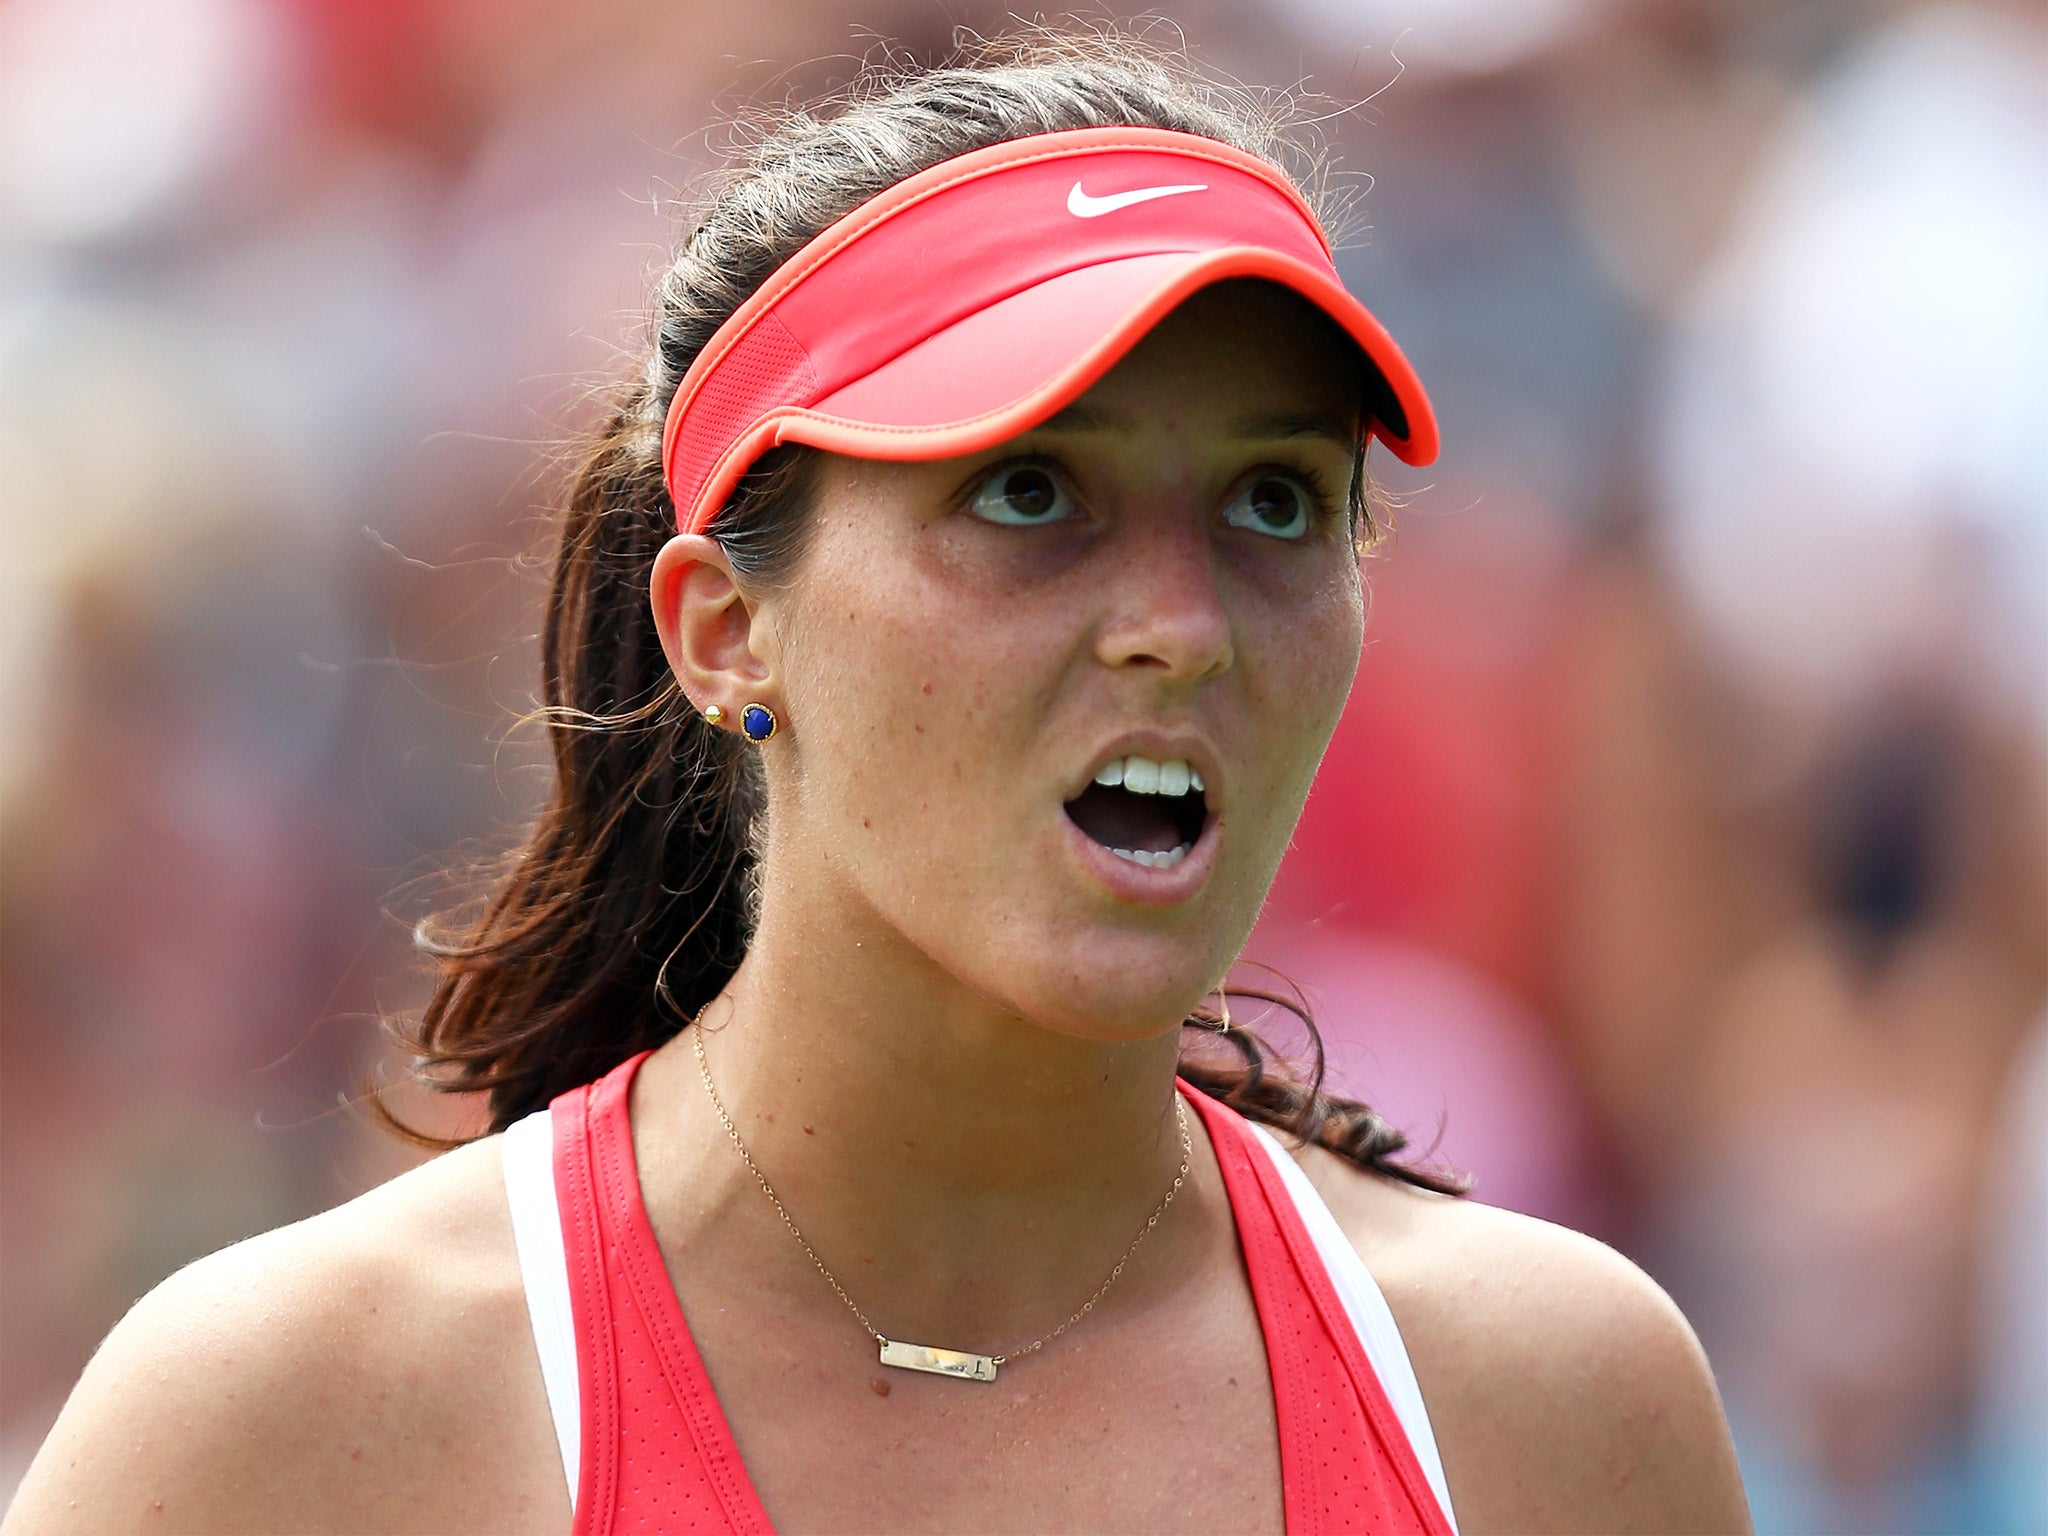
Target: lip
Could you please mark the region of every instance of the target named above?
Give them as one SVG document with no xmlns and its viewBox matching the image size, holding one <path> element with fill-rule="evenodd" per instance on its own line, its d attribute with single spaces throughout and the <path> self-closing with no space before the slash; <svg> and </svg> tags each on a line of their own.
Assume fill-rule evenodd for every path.
<svg viewBox="0 0 2048 1536">
<path fill-rule="evenodd" d="M 1217 755 L 1202 742 L 1143 732 L 1118 738 L 1093 756 L 1086 775 L 1062 796 L 1060 818 L 1072 853 L 1086 872 L 1118 898 L 1136 905 L 1164 908 L 1185 904 L 1199 893 L 1215 864 L 1220 846 L 1224 802 L 1223 777 Z M 1064 804 L 1082 793 L 1098 771 L 1110 761 L 1135 754 L 1159 761 L 1181 758 L 1201 775 L 1206 814 L 1203 827 L 1186 856 L 1171 869 L 1158 869 L 1126 861 L 1088 835 L 1064 811 Z"/>
<path fill-rule="evenodd" d="M 1136 905 L 1166 908 L 1185 904 L 1199 893 L 1215 863 L 1220 845 L 1222 818 L 1212 812 L 1188 854 L 1171 869 L 1157 869 L 1124 860 L 1086 834 L 1063 811 L 1060 816 L 1071 852 L 1089 875 L 1120 899 Z"/>
</svg>

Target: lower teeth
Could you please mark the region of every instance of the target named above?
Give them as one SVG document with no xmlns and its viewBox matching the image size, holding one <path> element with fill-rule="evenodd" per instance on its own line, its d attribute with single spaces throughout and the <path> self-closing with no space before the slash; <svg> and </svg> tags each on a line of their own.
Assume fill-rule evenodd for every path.
<svg viewBox="0 0 2048 1536">
<path fill-rule="evenodd" d="M 1184 843 L 1171 850 L 1162 852 L 1116 848 L 1111 850 L 1118 858 L 1149 867 L 1164 869 L 1174 867 L 1191 851 L 1191 844 Z"/>
</svg>

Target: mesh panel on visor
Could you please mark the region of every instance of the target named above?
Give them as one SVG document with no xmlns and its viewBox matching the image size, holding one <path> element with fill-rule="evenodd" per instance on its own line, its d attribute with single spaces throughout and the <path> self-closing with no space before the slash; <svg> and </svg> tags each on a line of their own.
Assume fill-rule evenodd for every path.
<svg viewBox="0 0 2048 1536">
<path fill-rule="evenodd" d="M 693 497 L 706 480 L 719 456 L 757 416 L 762 397 L 807 402 L 816 396 L 818 385 L 808 353 L 773 313 L 762 316 L 720 364 L 689 404 L 689 416 L 697 429 L 684 438 L 673 472 L 672 491 L 677 497 Z M 686 507 L 676 507 L 679 518 L 687 515 Z"/>
</svg>

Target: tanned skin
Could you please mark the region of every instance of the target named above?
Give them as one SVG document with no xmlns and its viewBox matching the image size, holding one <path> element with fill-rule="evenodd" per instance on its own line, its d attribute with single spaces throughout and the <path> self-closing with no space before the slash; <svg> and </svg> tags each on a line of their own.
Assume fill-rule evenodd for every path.
<svg viewBox="0 0 2048 1536">
<path fill-rule="evenodd" d="M 1349 689 L 1364 635 L 1364 590 L 1342 502 L 1359 425 L 1354 355 L 1322 318 L 1277 288 L 1235 283 L 1197 294 L 1054 423 L 981 456 L 925 465 L 826 460 L 815 537 L 787 589 L 746 592 L 710 539 L 678 537 L 655 566 L 651 596 L 672 665 L 695 705 L 769 703 L 783 727 L 762 749 L 771 806 L 759 936 L 705 1021 L 709 1066 L 755 1157 L 847 1288 L 892 1337 L 993 1351 L 1045 1334 L 1090 1294 L 1168 1184 L 1180 1155 L 1172 1111 L 1180 1019 L 1218 980 L 1247 937 Z M 1198 1121 L 1191 1183 L 1093 1315 L 986 1387 L 892 1371 L 797 1247 L 723 1136 L 683 1036 L 641 1071 L 631 1104 L 644 1198 L 683 1307 L 764 1506 L 783 1531 L 1280 1531 L 1284 1518 L 1271 1383 L 1226 1196 Z M 0 1526 L 5 1531 L 565 1531 L 571 1510 L 529 1330 L 494 1138 L 453 1152 L 342 1207 L 195 1263 L 143 1299 L 97 1353 Z M 1544 1222 L 1406 1187 L 1310 1148 L 1299 1157 L 1388 1297 L 1419 1376 L 1463 1532 L 1748 1531 L 1748 1515 L 1715 1385 L 1693 1333 L 1659 1287 L 1610 1249 Z M 1076 848 L 1064 808 L 1110 752 L 1188 756 L 1208 781 L 1219 839 L 1201 882 L 1157 899 L 1110 886 Z M 1043 467 L 1062 490 L 1056 516 L 1019 525 L 988 517 L 990 479 L 1019 461 Z M 1272 475 L 1326 495 L 1302 528 L 1248 526 L 1241 493 Z"/>
</svg>

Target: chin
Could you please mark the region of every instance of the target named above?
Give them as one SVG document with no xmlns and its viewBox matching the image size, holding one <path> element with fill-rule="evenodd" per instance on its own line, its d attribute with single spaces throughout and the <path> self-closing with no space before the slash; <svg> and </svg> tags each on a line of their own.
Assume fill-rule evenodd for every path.
<svg viewBox="0 0 2048 1536">
<path fill-rule="evenodd" d="M 1198 956 L 1183 945 L 1171 956 L 1160 956 L 1155 945 L 1114 945 L 1114 949 L 1149 951 L 1094 958 L 1077 972 L 1069 949 L 1064 957 L 1070 963 L 1048 966 L 1040 983 L 1026 986 L 1017 1011 L 1042 1027 L 1073 1038 L 1108 1043 L 1126 1043 L 1153 1038 L 1177 1028 L 1209 990 L 1211 976 L 1225 964 L 1220 958 L 1211 966 L 1206 945 Z"/>
<path fill-rule="evenodd" d="M 1070 1006 L 1034 1021 L 1053 1032 L 1077 1040 L 1101 1044 L 1127 1044 L 1153 1039 L 1166 1032 L 1178 1029 L 1187 1011 L 1161 1013 L 1156 1009 L 1143 1012 L 1115 1012 Z"/>
</svg>

